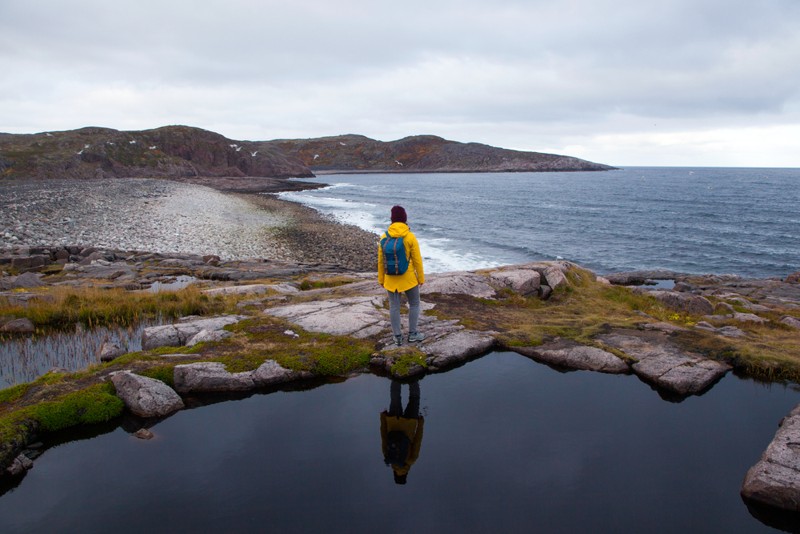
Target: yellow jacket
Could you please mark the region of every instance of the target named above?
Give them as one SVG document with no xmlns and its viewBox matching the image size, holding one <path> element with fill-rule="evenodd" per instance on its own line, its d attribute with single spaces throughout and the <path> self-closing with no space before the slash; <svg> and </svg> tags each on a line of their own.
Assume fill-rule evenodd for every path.
<svg viewBox="0 0 800 534">
<path fill-rule="evenodd" d="M 385 271 L 385 259 L 379 243 L 378 250 L 378 281 L 385 289 L 391 292 L 404 292 L 424 282 L 424 273 L 421 255 L 417 239 L 405 223 L 397 222 L 391 224 L 387 231 L 380 238 L 388 237 L 403 237 L 404 246 L 409 264 L 408 270 L 402 275 L 387 275 Z"/>
<path fill-rule="evenodd" d="M 424 427 L 424 418 L 420 416 L 419 418 L 411 418 L 392 416 L 385 411 L 381 413 L 381 428 L 382 448 L 385 457 L 387 453 L 389 433 L 393 431 L 399 431 L 406 435 L 410 442 L 410 449 L 403 465 L 393 465 L 392 468 L 397 474 L 406 475 L 419 456 Z"/>
</svg>

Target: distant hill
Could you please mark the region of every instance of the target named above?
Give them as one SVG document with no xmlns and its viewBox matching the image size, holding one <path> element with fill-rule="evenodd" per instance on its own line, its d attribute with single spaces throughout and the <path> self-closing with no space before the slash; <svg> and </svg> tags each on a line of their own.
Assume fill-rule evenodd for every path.
<svg viewBox="0 0 800 534">
<path fill-rule="evenodd" d="M 413 136 L 390 142 L 377 141 L 364 136 L 352 135 L 292 140 L 278 140 L 267 143 L 279 148 L 282 152 L 300 161 L 315 172 L 509 172 L 532 171 L 583 171 L 612 170 L 612 167 L 572 157 L 542 153 L 508 150 L 477 143 L 461 143 L 429 135 Z"/>
<path fill-rule="evenodd" d="M 230 140 L 219 134 L 197 128 L 182 126 L 168 126 L 146 131 L 120 131 L 105 128 L 89 127 L 71 131 L 43 133 L 28 135 L 0 134 L 0 175 L 29 178 L 174 177 L 311 177 L 313 173 L 301 162 L 284 154 L 278 149 L 263 143 Z"/>
<path fill-rule="evenodd" d="M 433 136 L 416 136 L 384 143 L 357 134 L 313 139 L 261 141 L 235 141 L 213 132 L 186 126 L 169 126 L 144 131 L 120 131 L 106 128 L 90 127 L 69 131 L 32 134 L 0 134 L 0 177 L 33 178 L 75 178 L 152 177 L 181 178 L 204 177 L 313 177 L 315 172 L 474 172 L 607 170 L 611 167 L 566 156 L 508 150 L 475 143 L 460 143 Z"/>
</svg>

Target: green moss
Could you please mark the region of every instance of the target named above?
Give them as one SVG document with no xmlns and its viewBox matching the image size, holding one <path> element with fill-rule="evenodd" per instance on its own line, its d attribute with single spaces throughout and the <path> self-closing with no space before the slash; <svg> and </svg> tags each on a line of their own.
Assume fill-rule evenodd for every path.
<svg viewBox="0 0 800 534">
<path fill-rule="evenodd" d="M 44 431 L 54 431 L 78 425 L 105 422 L 121 415 L 125 404 L 115 395 L 112 384 L 98 384 L 77 392 L 71 393 L 57 400 L 40 403 L 24 410 L 35 420 L 40 424 L 40 428 Z"/>
<path fill-rule="evenodd" d="M 144 370 L 138 372 L 140 375 L 159 380 L 172 387 L 174 387 L 174 369 L 175 365 L 167 365 L 163 366 L 154 367 Z"/>
<path fill-rule="evenodd" d="M 407 377 L 414 366 L 419 366 L 427 369 L 426 355 L 421 350 L 414 348 L 410 348 L 412 349 L 401 352 L 390 369 L 393 375 L 399 377 Z"/>
<path fill-rule="evenodd" d="M 370 355 L 374 349 L 374 343 L 368 340 L 357 340 L 349 337 L 307 332 L 280 319 L 268 317 L 260 317 L 242 321 L 227 328 L 235 335 L 224 342 L 206 344 L 203 348 L 204 357 L 208 356 L 205 351 L 209 351 L 214 355 L 213 360 L 225 363 L 228 370 L 232 372 L 239 372 L 255 369 L 267 359 L 273 359 L 287 369 L 309 371 L 321 376 L 335 376 L 345 374 L 367 366 Z M 288 335 L 286 331 L 291 331 L 295 335 Z"/>
<path fill-rule="evenodd" d="M 32 384 L 22 384 L 14 386 L 1 390 L 0 391 L 0 402 L 12 402 L 22 397 L 30 388 Z"/>
</svg>

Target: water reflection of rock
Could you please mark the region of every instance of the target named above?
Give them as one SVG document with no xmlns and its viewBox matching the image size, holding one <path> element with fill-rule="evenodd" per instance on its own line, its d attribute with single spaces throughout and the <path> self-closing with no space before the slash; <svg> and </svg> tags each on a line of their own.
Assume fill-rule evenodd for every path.
<svg viewBox="0 0 800 534">
<path fill-rule="evenodd" d="M 404 410 L 401 395 L 402 384 L 396 380 L 392 380 L 390 388 L 390 408 L 380 413 L 382 449 L 385 463 L 393 469 L 395 483 L 402 485 L 406 483 L 409 471 L 419 456 L 423 436 L 424 420 L 420 413 L 420 387 L 418 381 L 409 382 L 409 399 Z"/>
</svg>

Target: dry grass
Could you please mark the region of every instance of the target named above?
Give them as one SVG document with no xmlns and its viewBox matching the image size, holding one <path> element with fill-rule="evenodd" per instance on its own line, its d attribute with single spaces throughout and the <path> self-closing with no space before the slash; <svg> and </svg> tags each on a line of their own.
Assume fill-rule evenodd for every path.
<svg viewBox="0 0 800 534">
<path fill-rule="evenodd" d="M 0 317 L 29 318 L 38 329 L 62 329 L 80 323 L 88 327 L 114 325 L 128 326 L 144 319 L 159 317 L 170 318 L 191 315 L 203 315 L 220 312 L 226 308 L 226 300 L 221 297 L 208 298 L 199 288 L 189 287 L 178 291 L 153 293 L 145 292 L 131 292 L 120 289 L 104 289 L 91 287 L 71 288 L 56 286 L 37 291 L 34 297 L 24 304 L 18 304 L 8 297 L 0 297 Z"/>
</svg>

